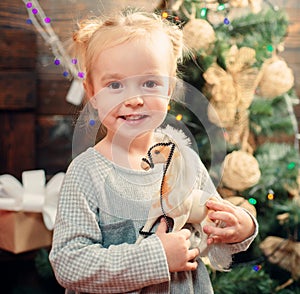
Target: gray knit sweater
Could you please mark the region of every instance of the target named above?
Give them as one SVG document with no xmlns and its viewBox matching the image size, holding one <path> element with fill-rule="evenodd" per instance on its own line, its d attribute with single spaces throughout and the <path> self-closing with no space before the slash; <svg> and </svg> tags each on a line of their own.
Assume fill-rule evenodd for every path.
<svg viewBox="0 0 300 294">
<path fill-rule="evenodd" d="M 65 293 L 191 293 L 204 294 L 213 293 L 212 287 L 206 267 L 199 258 L 197 271 L 193 271 L 173 273 L 169 272 L 165 253 L 159 238 L 154 234 L 144 239 L 139 245 L 135 244 L 139 229 L 143 226 L 147 218 L 151 202 L 150 196 L 159 189 L 161 181 L 163 169 L 162 165 L 157 165 L 149 171 L 140 171 L 123 168 L 106 159 L 93 148 L 89 148 L 72 161 L 69 167 L 62 187 L 54 233 L 52 250 L 49 257 L 57 279 L 61 285 L 67 289 Z M 207 172 L 196 153 L 191 150 L 201 170 L 195 188 L 201 188 L 205 182 L 210 180 Z M 238 244 L 228 245 L 232 253 L 246 250 L 257 234 L 257 230 L 252 237 Z"/>
</svg>

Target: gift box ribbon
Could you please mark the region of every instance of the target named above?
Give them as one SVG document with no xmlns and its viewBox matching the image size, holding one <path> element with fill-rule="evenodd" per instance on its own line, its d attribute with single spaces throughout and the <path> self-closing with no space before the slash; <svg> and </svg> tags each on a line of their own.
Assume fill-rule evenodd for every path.
<svg viewBox="0 0 300 294">
<path fill-rule="evenodd" d="M 46 185 L 46 179 L 44 170 L 32 170 L 22 172 L 22 181 L 23 185 L 14 177 L 8 174 L 0 175 L 0 210 L 36 212 L 42 213 L 44 222 L 48 230 L 52 230 L 54 226 L 60 189 L 65 175 L 63 172 L 55 174 Z"/>
</svg>

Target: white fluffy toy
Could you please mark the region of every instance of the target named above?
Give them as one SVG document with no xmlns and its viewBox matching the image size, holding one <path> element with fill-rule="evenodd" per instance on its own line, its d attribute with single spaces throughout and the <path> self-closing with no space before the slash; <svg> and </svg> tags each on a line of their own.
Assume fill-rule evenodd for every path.
<svg viewBox="0 0 300 294">
<path fill-rule="evenodd" d="M 199 248 L 201 257 L 208 256 L 212 267 L 219 270 L 226 270 L 230 265 L 232 260 L 230 252 L 226 244 L 213 244 L 207 247 L 207 236 L 202 229 L 205 224 L 220 226 L 224 224 L 212 222 L 208 217 L 209 212 L 206 206 L 206 202 L 208 199 L 216 201 L 223 201 L 214 188 L 211 188 L 212 191 L 206 191 L 199 189 L 195 189 L 196 179 L 201 172 L 201 168 L 195 159 L 195 153 L 190 150 L 190 142 L 183 132 L 168 126 L 160 131 L 168 138 L 152 146 L 147 153 L 147 158 L 143 158 L 142 164 L 142 168 L 146 170 L 153 168 L 156 163 L 164 163 L 164 170 L 159 193 L 153 196 L 152 206 L 149 211 L 148 220 L 140 232 L 141 233 L 136 242 L 137 244 L 141 242 L 145 235 L 149 234 L 157 219 L 162 215 L 166 218 L 169 227 L 167 216 L 173 219 L 173 225 L 172 232 L 179 231 L 186 224 L 192 224 L 193 241 L 191 246 Z"/>
</svg>

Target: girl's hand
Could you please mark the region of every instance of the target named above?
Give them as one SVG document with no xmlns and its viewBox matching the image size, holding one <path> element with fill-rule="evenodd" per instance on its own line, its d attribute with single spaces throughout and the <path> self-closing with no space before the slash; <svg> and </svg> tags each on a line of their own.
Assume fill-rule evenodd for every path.
<svg viewBox="0 0 300 294">
<path fill-rule="evenodd" d="M 239 207 L 234 205 L 227 201 L 220 202 L 212 201 L 207 201 L 206 205 L 208 209 L 213 211 L 208 214 L 208 218 L 215 222 L 215 223 L 222 222 L 223 225 L 220 227 L 212 225 L 205 225 L 202 230 L 208 235 L 207 244 L 209 245 L 215 243 L 238 243 L 246 239 L 254 234 L 255 229 L 255 225 L 250 215 L 246 211 Z"/>
<path fill-rule="evenodd" d="M 162 217 L 157 229 L 156 234 L 159 238 L 164 248 L 170 272 L 197 270 L 198 263 L 192 260 L 199 255 L 199 251 L 197 248 L 193 249 L 189 249 L 191 244 L 190 240 L 191 232 L 187 229 L 183 229 L 177 232 L 166 233 L 167 229 L 167 225 L 164 219 Z"/>
</svg>

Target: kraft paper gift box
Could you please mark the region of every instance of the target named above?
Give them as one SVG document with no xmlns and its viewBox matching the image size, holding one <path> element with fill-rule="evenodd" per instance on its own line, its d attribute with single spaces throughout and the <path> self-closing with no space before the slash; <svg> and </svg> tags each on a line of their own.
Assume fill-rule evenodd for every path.
<svg viewBox="0 0 300 294">
<path fill-rule="evenodd" d="M 44 223 L 42 214 L 36 212 L 10 211 L 0 210 L 0 248 L 11 252 L 16 254 L 40 248 L 50 246 L 52 241 L 52 231 L 47 229 Z"/>
<path fill-rule="evenodd" d="M 52 177 L 47 184 L 44 170 L 34 170 L 32 171 L 26 171 L 22 173 L 22 179 L 23 185 L 13 176 L 6 174 L 0 176 L 0 248 L 15 253 L 19 253 L 36 249 L 50 246 L 52 241 L 52 232 L 54 225 L 60 188 L 64 178 L 65 173 L 59 173 Z"/>
</svg>

